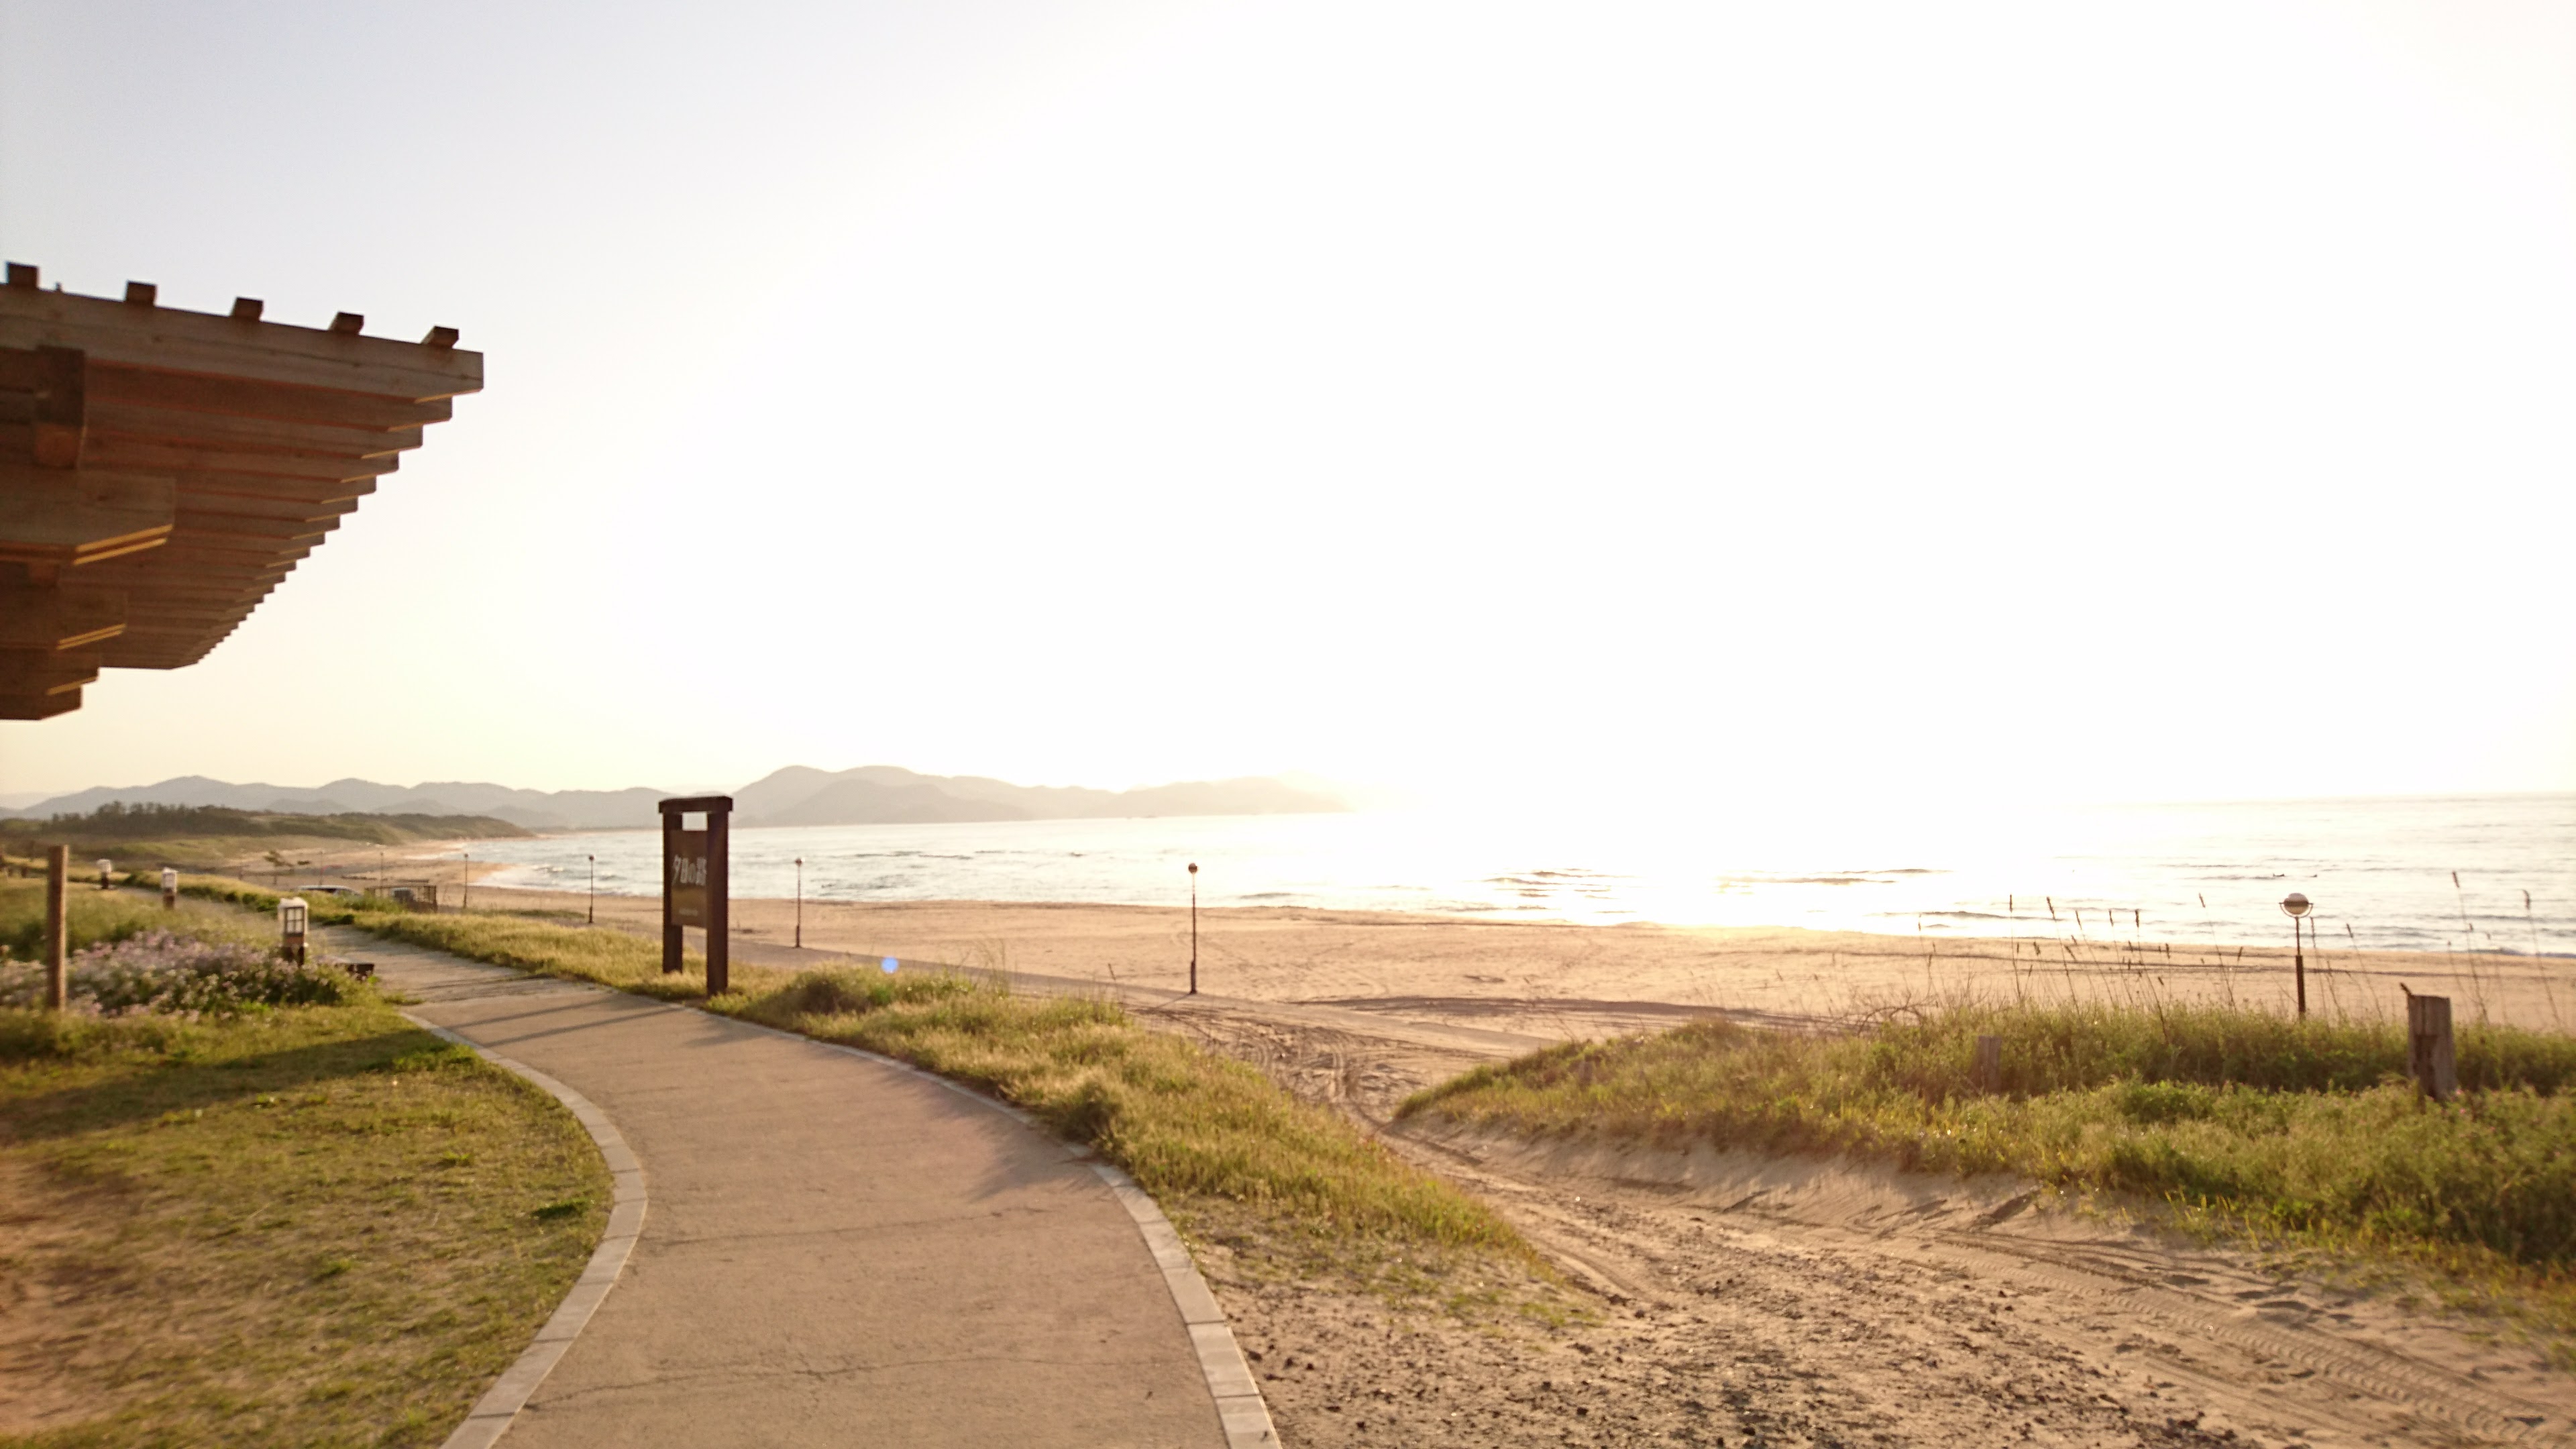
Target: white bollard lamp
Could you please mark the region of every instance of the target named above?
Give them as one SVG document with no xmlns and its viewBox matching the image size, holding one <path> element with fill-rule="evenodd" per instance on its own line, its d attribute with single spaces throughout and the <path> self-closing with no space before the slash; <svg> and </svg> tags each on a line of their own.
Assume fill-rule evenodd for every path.
<svg viewBox="0 0 2576 1449">
<path fill-rule="evenodd" d="M 305 964 L 308 917 L 308 904 L 301 897 L 285 897 L 278 902 L 282 954 L 298 966 Z"/>
<path fill-rule="evenodd" d="M 165 909 L 176 909 L 179 885 L 179 876 L 174 867 L 164 867 L 160 874 L 162 901 Z"/>
</svg>

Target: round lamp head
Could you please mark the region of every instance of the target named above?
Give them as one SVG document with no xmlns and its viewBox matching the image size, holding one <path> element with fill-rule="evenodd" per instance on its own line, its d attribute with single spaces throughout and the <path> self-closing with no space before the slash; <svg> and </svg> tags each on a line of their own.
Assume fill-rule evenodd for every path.
<svg viewBox="0 0 2576 1449">
<path fill-rule="evenodd" d="M 2301 917 L 2307 914 L 2311 908 L 2311 903 L 2303 893 L 2291 892 L 2280 904 L 2282 911 L 2294 918 Z"/>
<path fill-rule="evenodd" d="M 1199 872 L 1199 866 L 1194 862 L 1187 865 L 1188 872 L 1194 875 Z"/>
</svg>

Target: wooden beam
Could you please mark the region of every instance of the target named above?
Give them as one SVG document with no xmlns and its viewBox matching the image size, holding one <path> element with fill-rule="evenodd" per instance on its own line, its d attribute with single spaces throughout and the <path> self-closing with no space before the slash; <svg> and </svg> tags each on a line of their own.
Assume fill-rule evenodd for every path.
<svg viewBox="0 0 2576 1449">
<path fill-rule="evenodd" d="M 125 587 L 129 594 L 129 623 L 142 624 L 146 613 L 158 604 L 186 599 L 225 603 L 250 601 L 275 587 L 294 564 L 290 562 L 263 569 L 218 568 L 204 565 L 170 575 L 127 580 L 82 578 L 84 583 Z"/>
<path fill-rule="evenodd" d="M 181 539 L 171 535 L 150 557 L 80 567 L 74 582 L 100 583 L 110 575 L 170 575 L 197 567 L 264 568 L 278 561 L 302 557 L 317 545 L 289 540 L 263 540 L 247 543 L 221 539 Z"/>
<path fill-rule="evenodd" d="M 253 601 L 275 587 L 292 565 L 257 573 L 239 570 L 204 570 L 156 578 L 98 580 L 102 586 L 122 586 L 129 595 L 128 624 L 138 627 L 148 622 L 152 612 L 162 605 L 180 602 L 198 602 L 224 604 Z"/>
<path fill-rule="evenodd" d="M 130 663 L 138 651 L 165 651 L 183 644 L 189 647 L 220 636 L 240 624 L 255 608 L 256 604 L 235 606 L 233 613 L 201 612 L 172 616 L 165 624 L 137 616 L 126 634 L 96 646 L 102 653 L 108 667 L 145 667 Z"/>
<path fill-rule="evenodd" d="M 70 576 L 73 582 L 88 585 L 150 590 L 165 587 L 210 587 L 243 584 L 287 571 L 303 553 L 287 556 L 295 546 L 289 545 L 273 553 L 264 551 L 247 554 L 198 548 L 163 567 L 142 566 L 142 559 L 82 568 Z"/>
<path fill-rule="evenodd" d="M 17 721 L 31 721 L 57 717 L 77 710 L 81 703 L 81 690 L 75 689 L 60 694 L 40 695 L 0 695 L 0 720 Z"/>
<path fill-rule="evenodd" d="M 391 449 L 369 457 L 188 448 L 100 433 L 90 431 L 80 457 L 81 466 L 197 473 L 213 472 L 341 483 L 355 479 L 381 477 L 400 468 L 399 452 Z"/>
<path fill-rule="evenodd" d="M 199 565 L 253 568 L 265 567 L 278 561 L 304 557 L 320 544 L 320 538 L 235 537 L 205 533 L 183 536 L 175 529 L 162 550 L 147 558 L 133 559 L 120 572 L 163 573 L 183 570 Z M 83 569 L 79 582 L 92 582 L 89 569 Z"/>
<path fill-rule="evenodd" d="M 149 630 L 136 630 L 95 647 L 105 651 L 104 658 L 108 667 L 134 667 L 126 661 L 135 650 L 164 650 L 182 645 L 190 647 L 230 630 L 245 620 L 253 610 L 245 607 L 226 613 L 210 612 L 171 617 L 159 626 Z"/>
<path fill-rule="evenodd" d="M 273 519 L 302 522 L 341 518 L 357 511 L 362 500 L 355 498 L 315 501 L 292 498 L 250 496 L 206 491 L 181 480 L 176 503 L 181 514 L 219 515 L 251 519 Z"/>
<path fill-rule="evenodd" d="M 295 560 L 252 566 L 229 560 L 197 559 L 167 570 L 131 570 L 118 573 L 84 569 L 73 575 L 75 581 L 86 586 L 124 588 L 129 594 L 129 618 L 138 618 L 155 600 L 218 591 L 228 598 L 249 589 L 271 586 L 293 567 Z"/>
<path fill-rule="evenodd" d="M 232 514 L 203 512 L 189 508 L 183 496 L 171 539 L 174 548 L 204 537 L 239 542 L 258 541 L 316 541 L 341 525 L 338 517 L 315 520 L 259 518 Z"/>
<path fill-rule="evenodd" d="M 145 622 L 148 611 L 182 598 L 242 600 L 275 587 L 298 563 L 294 559 L 256 569 L 234 564 L 200 562 L 176 571 L 142 574 L 136 577 L 95 579 L 86 571 L 74 576 L 82 582 L 124 588 L 129 595 L 128 621 L 139 625 Z"/>
<path fill-rule="evenodd" d="M 0 286 L 0 347 L 62 346 L 79 348 L 101 361 L 418 401 L 476 392 L 482 388 L 482 359 L 479 353 L 269 322 L 253 322 L 171 308 L 130 306 L 110 299 Z"/>
<path fill-rule="evenodd" d="M 421 426 L 391 429 L 354 427 L 243 416 L 100 400 L 89 405 L 87 420 L 89 432 L 173 446 L 341 457 L 374 457 L 422 446 L 424 434 Z"/>
<path fill-rule="evenodd" d="M 65 565 L 91 562 L 162 543 L 174 523 L 176 484 L 170 476 L 83 469 L 61 470 L 0 461 L 0 559 L 35 564 Z"/>
<path fill-rule="evenodd" d="M 189 472 L 176 475 L 179 488 L 191 494 L 294 500 L 308 505 L 359 499 L 374 493 L 378 485 L 374 477 L 334 480 L 281 478 L 242 474 Z"/>
<path fill-rule="evenodd" d="M 0 695 L 51 695 L 74 691 L 97 681 L 102 659 L 96 651 L 68 650 L 0 649 Z"/>
<path fill-rule="evenodd" d="M 197 661 L 240 627 L 240 618 L 195 625 L 183 631 L 169 631 L 120 639 L 100 647 L 104 661 L 108 668 L 173 668 Z"/>
<path fill-rule="evenodd" d="M 412 429 L 450 420 L 453 402 L 443 399 L 415 402 L 223 377 L 213 377 L 118 365 L 92 359 L 85 382 L 90 405 L 110 402 L 292 422 L 385 431 Z"/>
<path fill-rule="evenodd" d="M 120 635 L 126 627 L 127 601 L 124 591 L 108 588 L 59 584 L 0 586 L 0 648 L 61 650 L 86 647 Z"/>
<path fill-rule="evenodd" d="M 29 349 L 0 348 L 0 393 L 25 393 L 25 422 L 11 424 L 11 434 L 23 429 L 23 436 L 0 437 L 0 453 L 15 453 L 22 448 L 40 467 L 67 468 L 78 465 L 82 446 L 86 408 L 85 360 L 79 351 L 54 346 Z"/>
</svg>

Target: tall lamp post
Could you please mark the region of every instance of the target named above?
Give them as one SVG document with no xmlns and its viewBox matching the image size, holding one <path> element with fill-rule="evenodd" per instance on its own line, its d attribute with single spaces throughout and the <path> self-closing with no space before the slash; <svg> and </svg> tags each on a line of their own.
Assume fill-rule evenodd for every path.
<svg viewBox="0 0 2576 1449">
<path fill-rule="evenodd" d="M 796 874 L 795 897 L 795 924 L 794 945 L 796 949 L 801 949 L 801 882 L 802 860 L 799 856 L 795 860 Z"/>
<path fill-rule="evenodd" d="M 460 852 L 462 862 L 461 869 L 462 878 L 460 912 L 470 912 L 470 852 Z"/>
<path fill-rule="evenodd" d="M 1187 867 L 1190 877 L 1191 899 L 1191 949 L 1189 969 L 1189 994 L 1196 995 L 1198 990 L 1198 915 L 1197 876 L 1200 867 L 1193 861 Z"/>
<path fill-rule="evenodd" d="M 588 904 L 586 918 L 586 923 L 595 925 L 596 869 L 596 854 L 588 854 L 585 859 L 589 863 Z"/>
<path fill-rule="evenodd" d="M 2291 892 L 2280 904 L 2280 909 L 2293 920 L 2294 936 L 2294 967 L 2296 983 L 2297 1013 L 2302 1020 L 2307 1015 L 2307 1003 L 2304 978 L 2304 955 L 2300 940 L 2301 920 L 2311 911 L 2311 903 L 2303 893 Z"/>
</svg>

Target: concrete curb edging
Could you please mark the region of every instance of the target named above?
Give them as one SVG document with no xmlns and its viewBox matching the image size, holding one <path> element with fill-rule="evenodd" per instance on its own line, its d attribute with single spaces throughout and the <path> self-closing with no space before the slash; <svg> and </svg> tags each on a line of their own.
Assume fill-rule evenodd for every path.
<svg viewBox="0 0 2576 1449">
<path fill-rule="evenodd" d="M 588 1132 L 613 1176 L 614 1193 L 606 1231 L 579 1278 L 524 1352 L 499 1377 L 442 1445 L 442 1449 L 490 1449 L 577 1337 L 620 1276 L 639 1237 L 648 1204 L 641 1165 L 609 1118 L 583 1095 L 536 1069 L 476 1045 L 456 1033 L 405 1013 L 405 1019 L 447 1041 L 474 1051 L 482 1058 L 533 1083 L 563 1104 Z"/>
<path fill-rule="evenodd" d="M 1146 1192 L 1118 1167 L 1094 1160 L 1089 1164 L 1134 1219 L 1187 1325 L 1201 1368 L 1217 1406 L 1228 1449 L 1275 1449 L 1278 1440 L 1262 1395 L 1226 1319 L 1173 1226 Z"/>
<path fill-rule="evenodd" d="M 1279 1441 L 1260 1390 L 1225 1317 L 1172 1224 L 1151 1197 L 1120 1168 L 1098 1160 L 1090 1147 L 1064 1142 L 1028 1112 L 908 1062 L 866 1050 L 728 1017 L 735 1024 L 824 1050 L 850 1055 L 920 1078 L 1008 1116 L 1092 1169 L 1134 1221 L 1180 1314 L 1217 1410 L 1227 1449 L 1277 1449 Z M 662 1001 L 664 1009 L 695 1012 L 698 1008 Z M 443 1449 L 469 1449 L 464 1441 L 452 1440 Z"/>
</svg>

